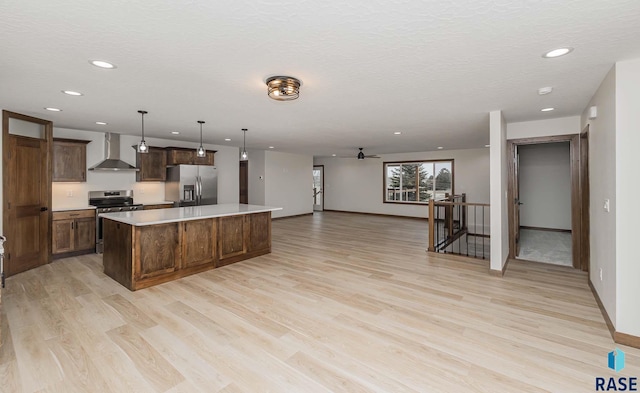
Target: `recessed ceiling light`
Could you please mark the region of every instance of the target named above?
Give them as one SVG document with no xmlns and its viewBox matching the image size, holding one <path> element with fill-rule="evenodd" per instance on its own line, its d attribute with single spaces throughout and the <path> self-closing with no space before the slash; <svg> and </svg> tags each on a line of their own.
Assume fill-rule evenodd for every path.
<svg viewBox="0 0 640 393">
<path fill-rule="evenodd" d="M 396 135 L 400 135 L 403 133 L 399 131 L 397 131 L 392 134 Z"/>
<path fill-rule="evenodd" d="M 171 134 L 175 135 L 179 135 L 181 133 L 178 131 L 172 131 Z"/>
<path fill-rule="evenodd" d="M 79 92 L 75 91 L 66 90 L 62 90 L 63 93 L 68 95 L 75 96 L 82 96 L 83 94 Z"/>
<path fill-rule="evenodd" d="M 554 58 L 558 57 L 563 56 L 573 51 L 573 48 L 568 47 L 564 47 L 562 48 L 558 48 L 550 51 L 542 55 L 542 57 L 547 58 Z"/>
<path fill-rule="evenodd" d="M 543 87 L 538 89 L 538 94 L 541 95 L 545 95 L 550 94 L 553 90 L 553 88 L 551 87 Z"/>
<path fill-rule="evenodd" d="M 231 141 L 231 139 L 229 138 L 225 138 L 225 141 Z"/>
<path fill-rule="evenodd" d="M 49 110 L 47 111 L 60 112 L 63 110 L 57 108 L 51 107 L 46 107 L 43 109 Z"/>
<path fill-rule="evenodd" d="M 338 156 L 336 154 L 332 154 L 333 158 L 334 157 Z"/>
<path fill-rule="evenodd" d="M 96 121 L 95 124 L 100 125 L 106 125 L 109 123 L 98 121 Z"/>
<path fill-rule="evenodd" d="M 436 148 L 439 150 L 441 150 L 445 148 L 441 146 L 440 146 Z"/>
<path fill-rule="evenodd" d="M 552 111 L 556 108 L 550 107 L 546 108 L 541 109 L 542 112 L 547 112 Z"/>
<path fill-rule="evenodd" d="M 113 64 L 105 61 L 97 60 L 89 60 L 90 64 L 94 65 L 94 66 L 106 69 L 113 69 L 117 68 L 116 65 Z"/>
<path fill-rule="evenodd" d="M 274 149 L 274 146 L 269 146 L 269 149 Z"/>
<path fill-rule="evenodd" d="M 485 148 L 489 148 L 490 146 L 491 145 L 487 144 L 486 143 Z"/>
</svg>

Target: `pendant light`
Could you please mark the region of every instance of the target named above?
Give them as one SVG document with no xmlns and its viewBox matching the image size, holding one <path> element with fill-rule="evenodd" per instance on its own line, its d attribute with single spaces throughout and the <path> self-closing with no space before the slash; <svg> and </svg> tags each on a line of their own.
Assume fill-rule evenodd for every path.
<svg viewBox="0 0 640 393">
<path fill-rule="evenodd" d="M 200 145 L 197 150 L 197 157 L 204 157 L 206 156 L 206 152 L 203 146 L 202 126 L 205 122 L 206 121 L 198 121 L 196 122 L 200 124 Z"/>
<path fill-rule="evenodd" d="M 246 132 L 249 130 L 245 128 L 246 129 L 242 129 L 243 133 L 243 150 L 241 155 L 241 159 L 245 161 L 248 159 L 248 155 L 246 149 Z"/>
<path fill-rule="evenodd" d="M 142 122 L 142 137 L 140 142 L 138 146 L 137 147 L 137 152 L 142 153 L 148 153 L 149 151 L 148 147 L 144 138 L 144 115 L 148 113 L 149 112 L 142 110 L 137 111 L 141 114 Z"/>
</svg>

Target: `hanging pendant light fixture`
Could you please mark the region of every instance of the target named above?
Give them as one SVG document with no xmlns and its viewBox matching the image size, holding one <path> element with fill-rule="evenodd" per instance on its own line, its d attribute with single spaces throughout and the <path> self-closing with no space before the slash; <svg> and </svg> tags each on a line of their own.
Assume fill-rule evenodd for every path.
<svg viewBox="0 0 640 393">
<path fill-rule="evenodd" d="M 200 145 L 197 150 L 197 157 L 204 157 L 206 156 L 206 152 L 203 146 L 202 126 L 205 122 L 206 121 L 198 121 L 196 122 L 200 124 Z"/>
<path fill-rule="evenodd" d="M 142 122 L 142 134 L 141 141 L 138 146 L 137 148 L 137 152 L 142 153 L 147 153 L 150 151 L 149 150 L 144 137 L 144 115 L 148 113 L 147 111 L 140 110 L 137 112 L 141 114 Z"/>
<path fill-rule="evenodd" d="M 245 128 L 246 129 L 242 129 L 243 133 L 243 150 L 241 154 L 241 159 L 245 161 L 248 159 L 248 155 L 246 149 L 246 132 L 249 130 Z"/>
<path fill-rule="evenodd" d="M 274 76 L 267 79 L 266 83 L 268 87 L 268 96 L 274 100 L 283 101 L 296 100 L 299 96 L 299 90 L 301 85 L 301 81 L 293 77 L 285 76 Z"/>
</svg>

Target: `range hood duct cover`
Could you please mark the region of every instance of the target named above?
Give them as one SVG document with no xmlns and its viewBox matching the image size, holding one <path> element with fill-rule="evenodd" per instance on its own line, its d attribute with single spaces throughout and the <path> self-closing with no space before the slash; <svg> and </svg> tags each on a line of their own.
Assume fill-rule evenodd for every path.
<svg viewBox="0 0 640 393">
<path fill-rule="evenodd" d="M 105 133 L 105 159 L 101 162 L 88 169 L 92 171 L 138 171 L 139 169 L 121 160 L 120 159 L 120 135 L 115 133 Z"/>
</svg>

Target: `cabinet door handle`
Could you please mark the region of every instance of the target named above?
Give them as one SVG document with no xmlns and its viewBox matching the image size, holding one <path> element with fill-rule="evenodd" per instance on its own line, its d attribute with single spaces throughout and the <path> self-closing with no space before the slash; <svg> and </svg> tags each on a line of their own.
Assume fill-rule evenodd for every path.
<svg viewBox="0 0 640 393">
<path fill-rule="evenodd" d="M 72 220 L 71 225 L 71 229 L 74 229 L 74 223 Z"/>
</svg>

